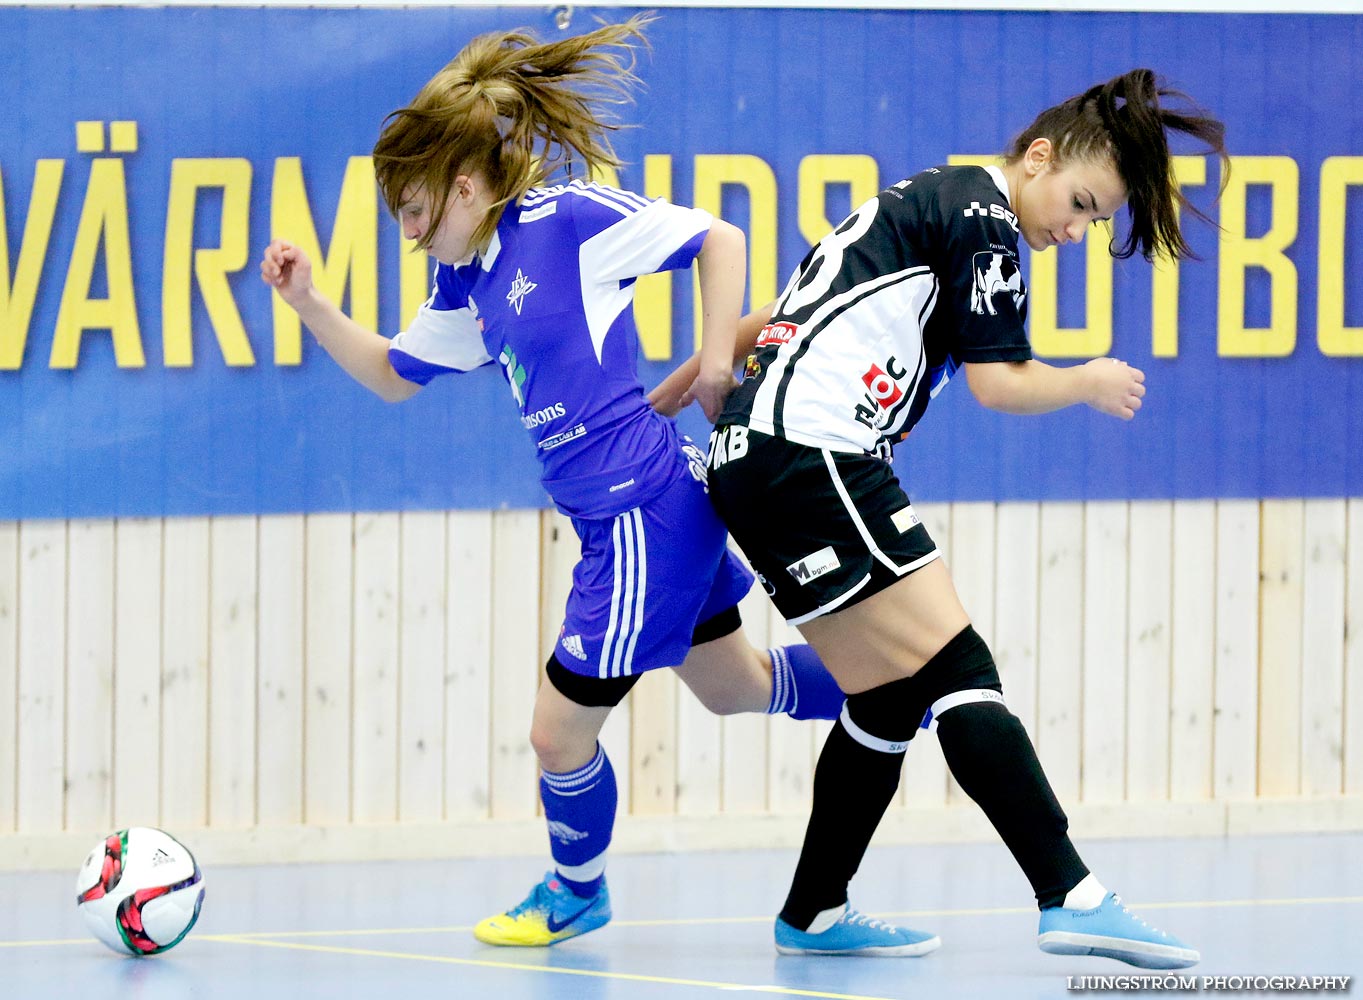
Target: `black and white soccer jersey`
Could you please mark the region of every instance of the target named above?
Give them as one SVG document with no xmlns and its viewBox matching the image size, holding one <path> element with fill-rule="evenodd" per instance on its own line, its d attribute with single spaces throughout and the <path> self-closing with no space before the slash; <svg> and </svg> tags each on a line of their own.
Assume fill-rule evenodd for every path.
<svg viewBox="0 0 1363 1000">
<path fill-rule="evenodd" d="M 930 169 L 885 190 L 862 206 L 810 251 L 786 287 L 718 423 L 739 424 L 807 446 L 888 456 L 890 447 L 905 436 L 958 367 L 965 362 L 1024 361 L 1032 356 L 1025 332 L 1026 292 L 1019 268 L 1017 220 L 1009 205 L 1006 180 L 998 167 L 959 166 Z"/>
</svg>

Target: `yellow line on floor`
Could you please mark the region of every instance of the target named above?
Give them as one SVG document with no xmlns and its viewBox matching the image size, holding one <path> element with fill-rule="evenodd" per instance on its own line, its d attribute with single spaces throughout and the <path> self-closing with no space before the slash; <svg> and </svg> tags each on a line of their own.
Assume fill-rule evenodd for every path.
<svg viewBox="0 0 1363 1000">
<path fill-rule="evenodd" d="M 445 956 L 265 940 L 257 937 L 217 935 L 214 941 L 343 955 L 399 959 L 507 970 L 575 976 L 656 984 L 701 987 L 727 991 L 749 991 L 794 996 L 822 998 L 826 1000 L 887 1000 L 882 998 L 790 988 L 773 985 L 753 985 L 539 965 L 526 963 L 503 962 Z"/>
</svg>

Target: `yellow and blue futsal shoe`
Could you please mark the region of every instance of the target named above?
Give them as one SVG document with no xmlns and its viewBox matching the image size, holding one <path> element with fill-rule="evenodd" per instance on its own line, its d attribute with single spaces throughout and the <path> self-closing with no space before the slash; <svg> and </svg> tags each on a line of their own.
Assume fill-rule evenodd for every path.
<svg viewBox="0 0 1363 1000">
<path fill-rule="evenodd" d="M 596 895 L 588 898 L 577 896 L 550 871 L 532 890 L 524 901 L 509 911 L 482 920 L 474 928 L 475 939 L 490 945 L 530 947 L 551 945 L 602 927 L 612 918 L 609 896 L 604 879 Z"/>
<path fill-rule="evenodd" d="M 1109 892 L 1099 906 L 1088 910 L 1060 907 L 1049 908 L 1041 911 L 1038 944 L 1043 952 L 1061 955 L 1091 955 L 1115 959 L 1137 967 L 1164 970 L 1188 968 L 1200 961 L 1200 954 L 1173 936 L 1152 927 L 1129 911 L 1115 894 Z"/>
</svg>

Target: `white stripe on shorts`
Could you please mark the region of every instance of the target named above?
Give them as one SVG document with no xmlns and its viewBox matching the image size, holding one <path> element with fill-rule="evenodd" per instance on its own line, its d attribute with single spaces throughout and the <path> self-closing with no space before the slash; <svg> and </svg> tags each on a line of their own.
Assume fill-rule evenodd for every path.
<svg viewBox="0 0 1363 1000">
<path fill-rule="evenodd" d="M 915 570 L 938 558 L 940 554 L 937 549 L 902 566 L 894 562 L 879 548 L 847 491 L 839 475 L 831 452 L 826 448 L 821 450 L 827 468 L 836 490 L 869 552 L 879 561 L 898 575 L 902 576 Z"/>
<path fill-rule="evenodd" d="M 598 668 L 599 678 L 627 676 L 632 673 L 632 659 L 637 639 L 643 623 L 643 607 L 646 594 L 646 551 L 642 515 L 636 508 L 616 516 L 612 532 L 612 543 L 614 551 L 614 575 L 609 623 Z"/>
</svg>

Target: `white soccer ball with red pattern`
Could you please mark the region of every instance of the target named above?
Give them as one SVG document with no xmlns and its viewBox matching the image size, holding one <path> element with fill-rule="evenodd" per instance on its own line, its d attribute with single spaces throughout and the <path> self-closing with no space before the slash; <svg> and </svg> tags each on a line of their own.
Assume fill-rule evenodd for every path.
<svg viewBox="0 0 1363 1000">
<path fill-rule="evenodd" d="M 93 934 L 110 948 L 124 954 L 149 957 L 180 943 L 197 921 L 204 896 L 204 879 L 190 850 L 161 829 L 134 827 L 110 834 L 89 853 L 77 877 L 77 906 Z"/>
</svg>

